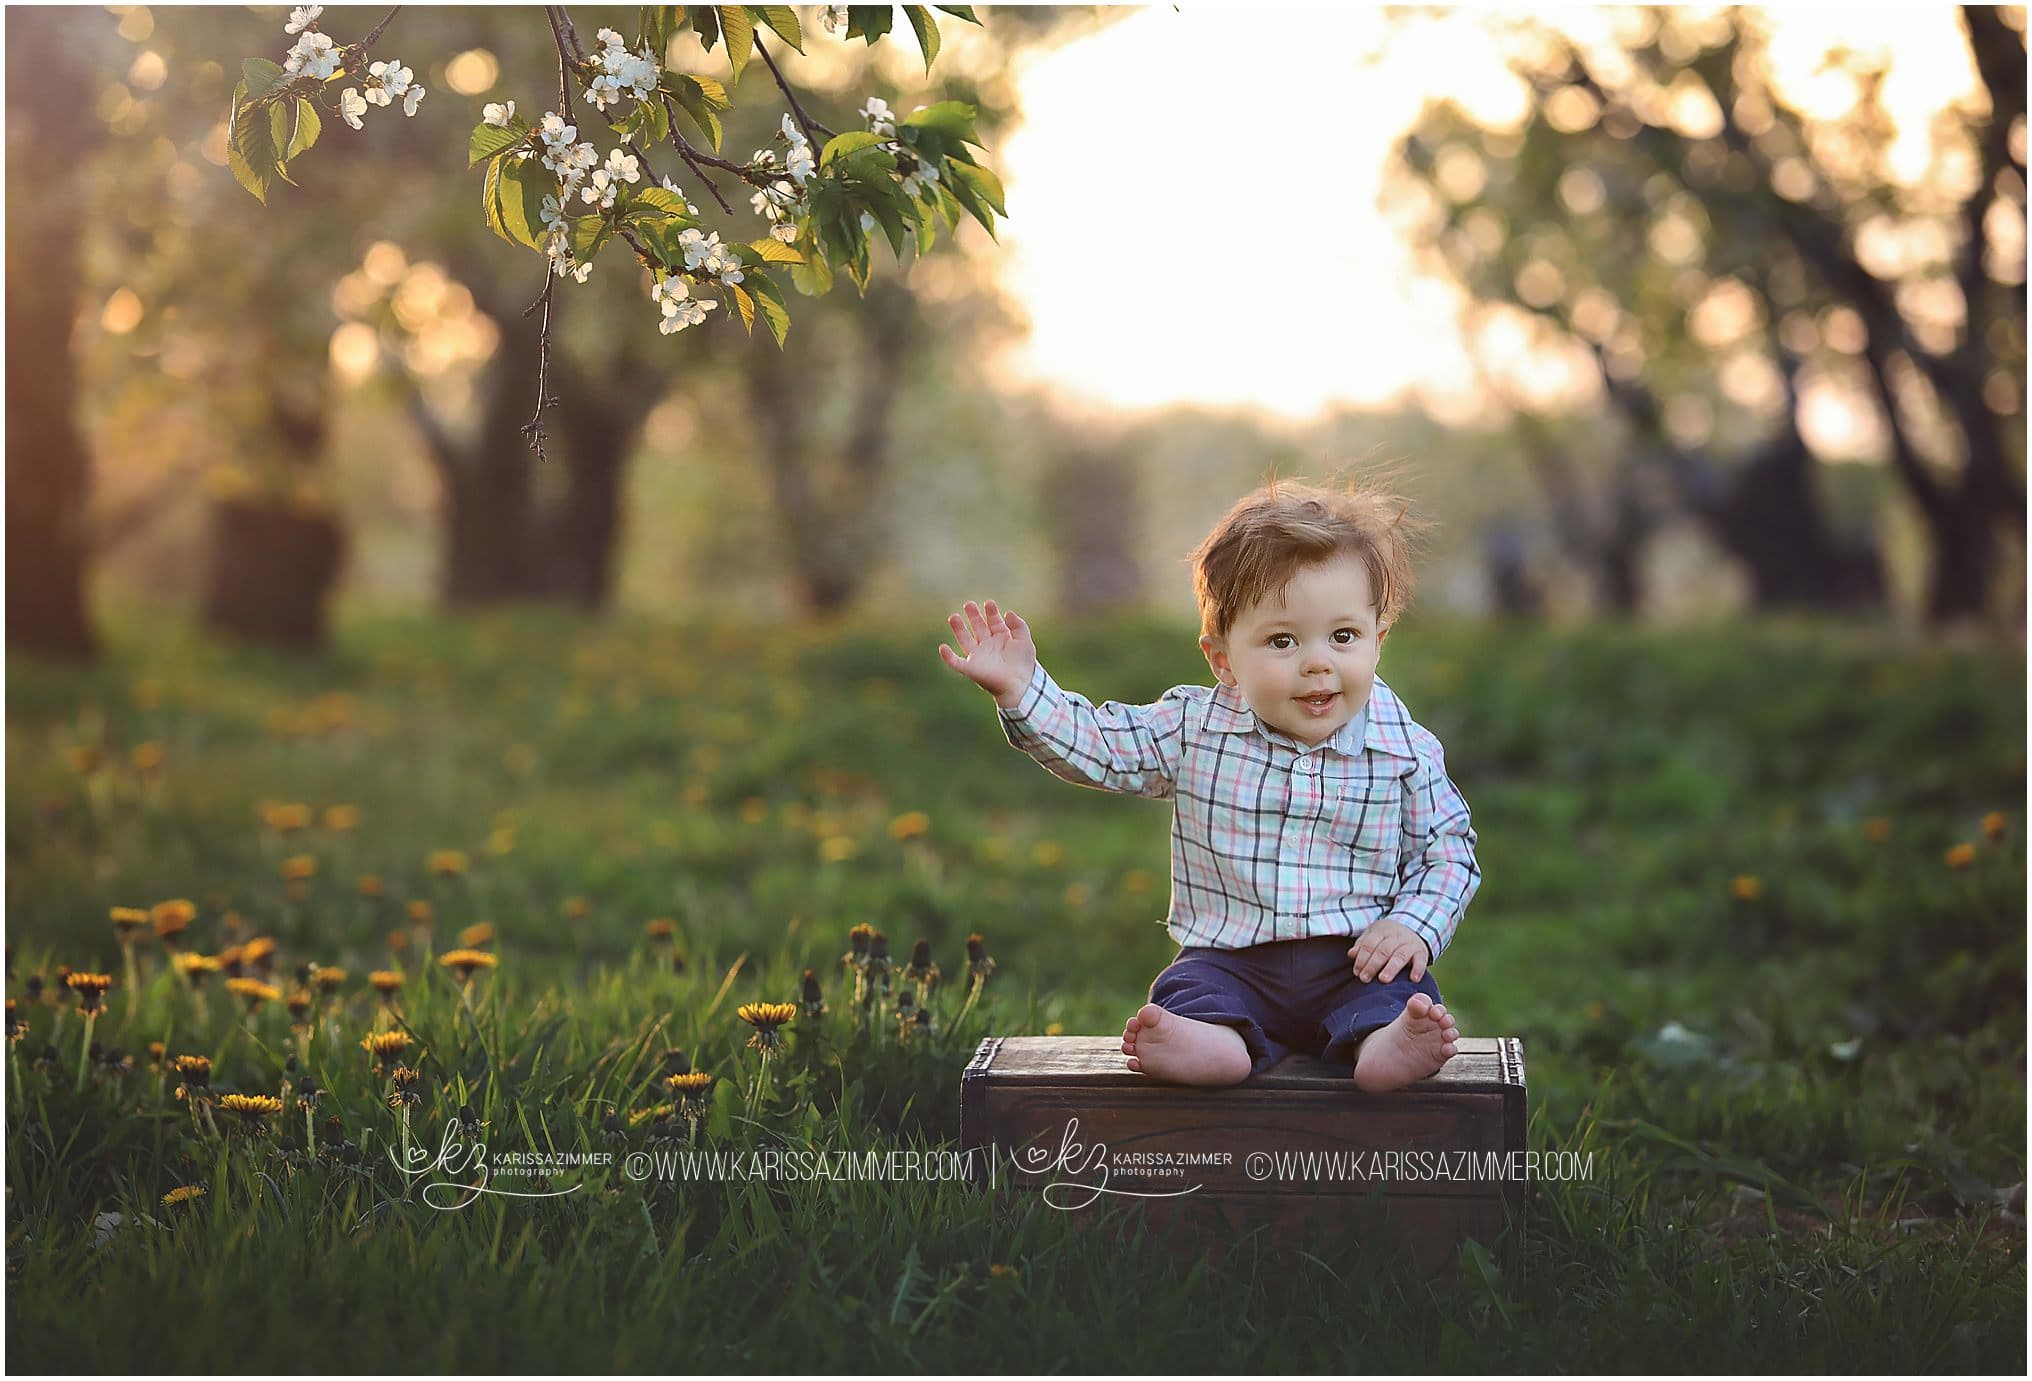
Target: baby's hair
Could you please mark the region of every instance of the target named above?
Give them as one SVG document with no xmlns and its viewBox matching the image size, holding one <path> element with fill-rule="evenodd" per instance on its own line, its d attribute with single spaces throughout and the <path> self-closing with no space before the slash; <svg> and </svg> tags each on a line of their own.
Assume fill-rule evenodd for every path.
<svg viewBox="0 0 2032 1381">
<path fill-rule="evenodd" d="M 1243 609 L 1281 592 L 1298 572 L 1346 553 L 1358 557 L 1366 569 L 1381 625 L 1394 625 L 1411 595 L 1413 545 L 1430 525 L 1409 515 L 1409 502 L 1384 491 L 1349 481 L 1331 488 L 1275 479 L 1237 502 L 1190 555 L 1204 634 L 1224 638 Z"/>
</svg>

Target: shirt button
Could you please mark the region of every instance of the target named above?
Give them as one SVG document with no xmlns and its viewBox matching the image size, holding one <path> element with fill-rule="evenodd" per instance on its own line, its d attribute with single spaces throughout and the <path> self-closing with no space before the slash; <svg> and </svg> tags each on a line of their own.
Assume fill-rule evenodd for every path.
<svg viewBox="0 0 2032 1381">
<path fill-rule="evenodd" d="M 1318 761 L 1316 757 L 1307 756 L 1298 759 L 1298 769 L 1302 772 L 1308 774 L 1316 772 L 1318 767 Z"/>
</svg>

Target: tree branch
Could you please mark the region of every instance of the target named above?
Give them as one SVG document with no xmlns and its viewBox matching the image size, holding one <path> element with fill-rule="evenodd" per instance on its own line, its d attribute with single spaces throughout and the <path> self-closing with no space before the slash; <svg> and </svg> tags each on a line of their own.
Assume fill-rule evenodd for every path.
<svg viewBox="0 0 2032 1381">
<path fill-rule="evenodd" d="M 787 101 L 794 117 L 804 132 L 807 139 L 816 146 L 824 147 L 813 134 L 814 128 L 830 138 L 835 134 L 830 128 L 811 119 L 803 108 L 764 44 L 759 31 L 754 34 L 754 44 Z"/>
</svg>

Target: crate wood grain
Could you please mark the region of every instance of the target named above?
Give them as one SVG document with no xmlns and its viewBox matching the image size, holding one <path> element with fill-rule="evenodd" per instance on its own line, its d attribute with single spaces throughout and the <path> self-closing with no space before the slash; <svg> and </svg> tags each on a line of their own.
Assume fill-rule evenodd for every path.
<svg viewBox="0 0 2032 1381">
<path fill-rule="evenodd" d="M 1436 1076 L 1387 1095 L 1371 1095 L 1354 1087 L 1347 1067 L 1297 1055 L 1239 1085 L 1214 1090 L 1161 1083 L 1126 1068 L 1118 1036 L 985 1038 L 962 1075 L 961 1142 L 979 1178 L 993 1155 L 997 1187 L 1046 1197 L 1080 1217 L 1100 1217 L 1103 1205 L 1136 1203 L 1152 1228 L 1182 1227 L 1175 1240 L 1196 1249 L 1267 1226 L 1266 1244 L 1298 1246 L 1326 1232 L 1392 1235 L 1428 1272 L 1446 1269 L 1469 1237 L 1520 1264 L 1526 1182 L 1519 1176 L 1489 1177 L 1490 1160 L 1525 1150 L 1526 1088 L 1522 1044 L 1515 1038 L 1463 1037 L 1457 1054 Z M 1279 1173 L 1292 1155 L 1341 1153 L 1337 1174 L 1316 1158 L 1319 1174 Z"/>
</svg>

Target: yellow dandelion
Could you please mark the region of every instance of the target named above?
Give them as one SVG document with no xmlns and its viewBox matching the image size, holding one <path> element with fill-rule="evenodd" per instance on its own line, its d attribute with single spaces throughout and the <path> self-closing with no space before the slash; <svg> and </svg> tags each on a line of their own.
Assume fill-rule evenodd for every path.
<svg viewBox="0 0 2032 1381">
<path fill-rule="evenodd" d="M 406 910 L 408 918 L 415 924 L 428 925 L 434 921 L 434 906 L 429 900 L 418 899 L 408 903 Z"/>
<path fill-rule="evenodd" d="M 1736 901 L 1747 903 L 1757 901 L 1762 896 L 1763 890 L 1761 879 L 1754 875 L 1745 874 L 1736 876 L 1731 885 L 1731 894 Z"/>
<path fill-rule="evenodd" d="M 90 745 L 78 745 L 68 749 L 66 755 L 72 769 L 80 775 L 89 775 L 98 766 L 99 756 L 97 748 Z"/>
<path fill-rule="evenodd" d="M 182 934 L 196 918 L 197 910 L 194 903 L 184 898 L 156 903 L 150 910 L 151 921 L 158 939 L 166 946 L 175 947 L 180 941 Z"/>
<path fill-rule="evenodd" d="M 176 969 L 194 987 L 200 987 L 208 976 L 222 972 L 225 966 L 219 957 L 192 952 L 184 952 L 176 955 L 174 961 Z"/>
<path fill-rule="evenodd" d="M 345 968 L 334 966 L 316 966 L 311 973 L 310 980 L 313 985 L 327 993 L 333 992 L 344 984 L 349 975 Z"/>
<path fill-rule="evenodd" d="M 297 988 L 291 991 L 284 1002 L 292 1018 L 292 1024 L 303 1025 L 313 1001 L 313 995 L 306 989 Z"/>
<path fill-rule="evenodd" d="M 188 1185 L 174 1188 L 163 1195 L 161 1199 L 162 1206 L 169 1207 L 191 1202 L 206 1195 L 206 1188 L 200 1185 Z"/>
<path fill-rule="evenodd" d="M 267 1095 L 251 1095 L 234 1093 L 222 1096 L 217 1103 L 221 1111 L 239 1115 L 239 1128 L 244 1132 L 257 1133 L 266 1131 L 266 1119 L 280 1112 L 283 1106 L 281 1099 Z"/>
<path fill-rule="evenodd" d="M 821 859 L 826 862 L 841 862 L 854 857 L 858 850 L 857 842 L 850 836 L 842 834 L 833 834 L 822 840 L 819 851 Z"/>
<path fill-rule="evenodd" d="M 411 1037 L 405 1032 L 398 1029 L 371 1033 L 361 1039 L 361 1047 L 384 1071 L 411 1045 Z"/>
<path fill-rule="evenodd" d="M 495 828 L 490 832 L 487 843 L 487 851 L 496 857 L 508 855 L 515 850 L 517 843 L 517 834 L 515 828 Z"/>
<path fill-rule="evenodd" d="M 383 879 L 378 875 L 362 875 L 356 879 L 356 890 L 362 898 L 380 898 L 384 893 L 385 888 Z"/>
<path fill-rule="evenodd" d="M 1947 866 L 1958 871 L 1968 868 L 1975 862 L 1977 854 L 1975 845 L 1967 842 L 1960 842 L 1946 850 L 1944 857 Z"/>
<path fill-rule="evenodd" d="M 1037 843 L 1032 850 L 1032 859 L 1037 866 L 1044 869 L 1052 869 L 1057 867 L 1063 862 L 1065 854 L 1062 846 L 1055 841 L 1045 840 Z"/>
<path fill-rule="evenodd" d="M 116 936 L 120 943 L 125 944 L 130 943 L 135 932 L 149 921 L 148 911 L 139 908 L 123 907 L 112 907 L 110 911 L 110 919 L 116 930 Z"/>
<path fill-rule="evenodd" d="M 759 825 L 767 819 L 769 812 L 768 802 L 760 797 L 751 797 L 742 802 L 739 813 L 743 822 L 752 825 Z"/>
<path fill-rule="evenodd" d="M 259 809 L 264 825 L 277 833 L 289 833 L 307 829 L 311 822 L 312 814 L 309 805 L 293 803 L 266 803 Z"/>
<path fill-rule="evenodd" d="M 892 839 L 901 841 L 925 835 L 931 823 L 928 814 L 922 811 L 911 811 L 897 816 L 889 823 L 888 832 Z"/>
<path fill-rule="evenodd" d="M 1048 1036 L 1058 1036 L 1062 1035 L 1064 1031 L 1064 1027 L 1063 1023 L 1054 1021 L 1046 1025 L 1044 1034 Z"/>
<path fill-rule="evenodd" d="M 170 1069 L 179 1076 L 185 1086 L 194 1089 L 202 1089 L 209 1086 L 212 1067 L 211 1061 L 207 1056 L 186 1054 L 174 1057 L 170 1062 Z"/>
<path fill-rule="evenodd" d="M 1130 895 L 1140 895 L 1149 891 L 1152 884 L 1151 875 L 1143 870 L 1131 870 L 1122 877 L 1122 887 L 1124 892 Z"/>
<path fill-rule="evenodd" d="M 1892 821 L 1886 816 L 1872 816 L 1865 820 L 1862 827 L 1865 838 L 1874 843 L 1882 843 L 1888 841 L 1892 834 L 1893 828 Z"/>
<path fill-rule="evenodd" d="M 673 1074 L 663 1080 L 665 1088 L 690 1101 L 705 1098 L 705 1092 L 713 1086 L 713 1076 L 702 1070 L 688 1070 L 683 1074 Z"/>
<path fill-rule="evenodd" d="M 767 1055 L 781 1046 L 780 1028 L 795 1019 L 798 1009 L 795 1003 L 749 1003 L 738 1007 L 737 1016 L 755 1029 L 747 1045 Z"/>
<path fill-rule="evenodd" d="M 387 936 L 387 942 L 391 951 L 399 952 L 407 949 L 412 941 L 408 931 L 398 930 L 391 930 Z"/>
<path fill-rule="evenodd" d="M 1604 1002 L 1598 998 L 1589 1002 L 1584 1009 L 1585 1015 L 1589 1020 L 1600 1020 L 1605 1016 L 1607 1008 Z"/>
<path fill-rule="evenodd" d="M 87 1013 L 96 1013 L 100 1008 L 104 993 L 112 986 L 113 980 L 108 974 L 72 972 L 65 976 L 66 985 L 79 995 L 80 1011 Z"/>
<path fill-rule="evenodd" d="M 486 945 L 494 939 L 495 929 L 491 923 L 481 922 L 464 928 L 459 933 L 458 942 L 461 947 L 473 948 Z"/>
<path fill-rule="evenodd" d="M 652 943 L 665 944 L 672 942 L 676 936 L 677 928 L 675 921 L 668 918 L 656 918 L 645 923 L 645 932 Z"/>
<path fill-rule="evenodd" d="M 462 948 L 448 951 L 439 957 L 439 964 L 456 972 L 463 981 L 469 981 L 476 970 L 497 968 L 499 963 L 498 956 L 485 951 L 471 948 Z"/>
<path fill-rule="evenodd" d="M 652 1107 L 636 1110 L 629 1114 L 628 1125 L 633 1128 L 652 1119 L 667 1117 L 677 1111 L 674 1104 L 660 1104 Z"/>
<path fill-rule="evenodd" d="M 561 912 L 565 919 L 575 921 L 584 919 L 590 914 L 591 904 L 587 898 L 580 896 L 573 896 L 565 899 L 561 907 Z"/>
<path fill-rule="evenodd" d="M 277 947 L 276 941 L 272 937 L 257 936 L 249 939 L 240 946 L 242 962 L 248 965 L 265 969 L 272 966 Z"/>
<path fill-rule="evenodd" d="M 989 1265 L 989 1273 L 992 1278 L 1009 1278 L 1018 1276 L 1019 1272 L 1017 1267 L 1010 1265 L 997 1263 Z"/>
<path fill-rule="evenodd" d="M 131 758 L 132 766 L 138 774 L 152 773 L 160 768 L 165 758 L 165 750 L 160 742 L 149 740 L 137 745 L 132 751 Z"/>
<path fill-rule="evenodd" d="M 342 804 L 327 807 L 322 816 L 323 826 L 326 830 L 336 832 L 347 832 L 356 828 L 360 819 L 358 807 L 351 805 Z"/>
<path fill-rule="evenodd" d="M 390 998 L 401 989 L 405 980 L 404 974 L 398 970 L 379 970 L 370 972 L 368 982 L 384 998 Z"/>
<path fill-rule="evenodd" d="M 281 875 L 285 881 L 298 882 L 308 880 L 317 874 L 317 860 L 313 855 L 304 854 L 293 856 L 284 860 L 281 866 Z"/>
<path fill-rule="evenodd" d="M 282 995 L 279 988 L 256 979 L 240 977 L 226 979 L 227 990 L 244 1000 L 250 1013 L 256 1012 L 264 1002 L 279 1000 Z"/>
<path fill-rule="evenodd" d="M 1992 811 L 1985 815 L 1981 823 L 1981 827 L 1986 838 L 1992 841 L 1999 841 L 2005 836 L 2008 822 L 2006 815 L 1999 811 Z"/>
<path fill-rule="evenodd" d="M 428 855 L 427 866 L 432 873 L 441 876 L 456 876 L 466 873 L 468 866 L 468 856 L 461 850 L 435 850 Z"/>
</svg>

